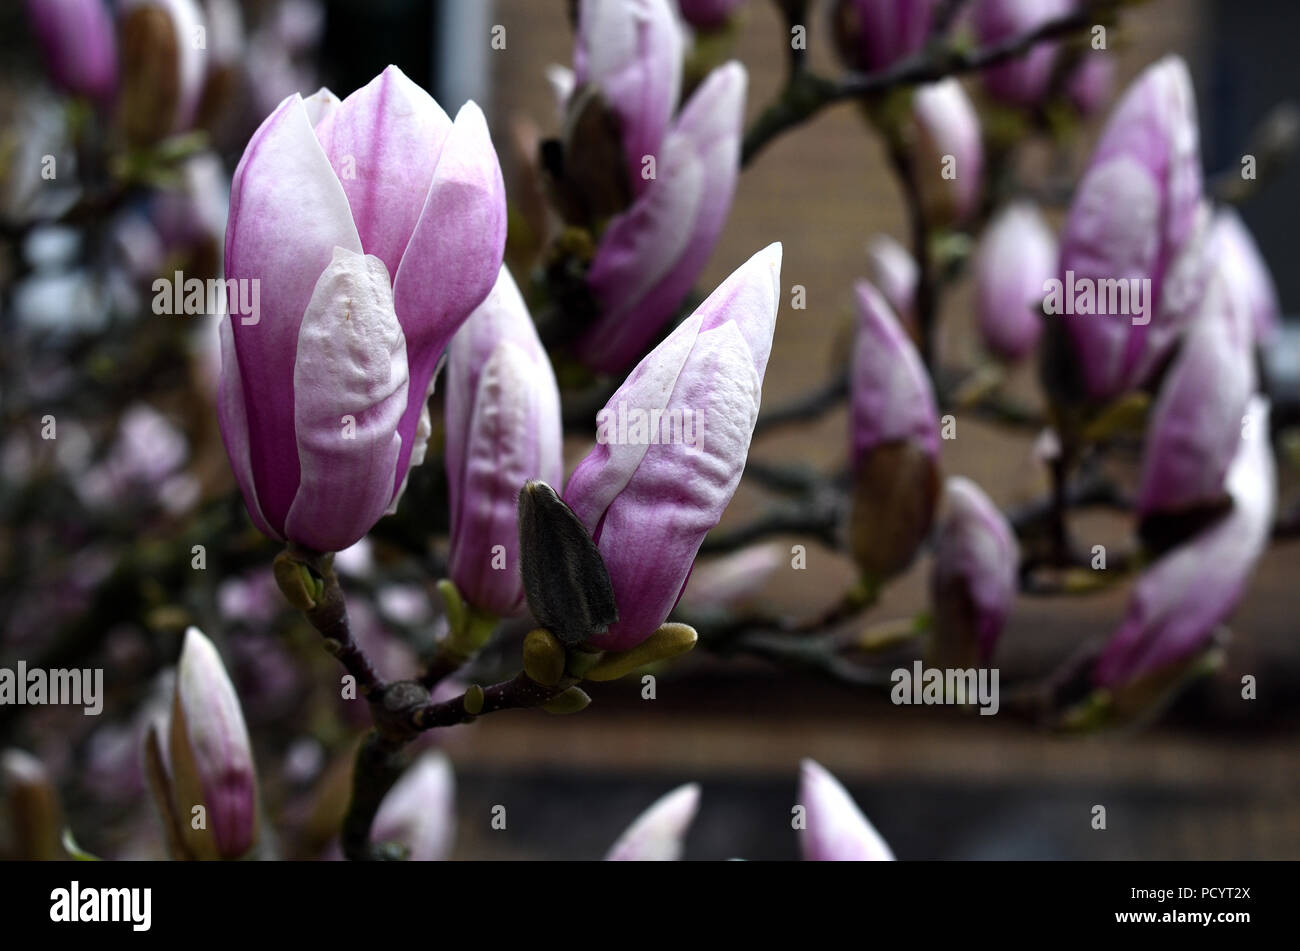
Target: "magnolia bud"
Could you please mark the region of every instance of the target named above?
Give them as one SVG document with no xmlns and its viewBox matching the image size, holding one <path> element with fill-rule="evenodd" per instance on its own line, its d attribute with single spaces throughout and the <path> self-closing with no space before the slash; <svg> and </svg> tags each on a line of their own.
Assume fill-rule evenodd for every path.
<svg viewBox="0 0 1300 951">
<path fill-rule="evenodd" d="M 168 135 L 188 128 L 194 117 L 202 90 L 206 50 L 199 43 L 204 30 L 202 14 L 194 0 L 127 0 L 120 12 L 120 33 L 122 56 L 122 86 L 118 103 L 118 120 L 128 140 L 138 146 L 151 145 Z"/>
<path fill-rule="evenodd" d="M 33 756 L 19 749 L 6 749 L 0 753 L 0 861 L 48 861 L 63 858 L 60 847 L 61 811 L 57 792 L 43 764 Z"/>
<path fill-rule="evenodd" d="M 799 803 L 806 810 L 806 827 L 800 833 L 800 847 L 804 859 L 810 861 L 831 861 L 894 860 L 892 852 L 841 784 L 824 767 L 810 759 L 803 759 L 801 766 Z"/>
<path fill-rule="evenodd" d="M 195 627 L 187 629 L 178 668 L 170 725 L 170 777 L 173 800 L 187 849 L 199 859 L 236 859 L 246 854 L 256 841 L 258 830 L 256 775 L 249 738 L 237 696 L 214 645 Z"/>
<path fill-rule="evenodd" d="M 1016 595 L 1019 563 L 1018 546 L 1009 522 L 973 481 L 956 476 L 947 481 L 945 496 L 947 511 L 937 533 L 932 581 L 934 626 L 931 664 L 940 667 L 966 668 L 988 664 Z"/>
<path fill-rule="evenodd" d="M 700 786 L 692 782 L 677 788 L 659 799 L 643 813 L 622 833 L 606 855 L 606 861 L 676 861 L 681 858 L 684 848 L 684 838 L 698 810 Z"/>
<path fill-rule="evenodd" d="M 422 754 L 402 775 L 385 796 L 375 816 L 371 832 L 372 843 L 395 842 L 407 850 L 407 859 L 413 861 L 442 861 L 449 857 L 455 837 L 455 783 L 451 764 L 445 754 L 437 751 L 430 751 Z"/>
</svg>

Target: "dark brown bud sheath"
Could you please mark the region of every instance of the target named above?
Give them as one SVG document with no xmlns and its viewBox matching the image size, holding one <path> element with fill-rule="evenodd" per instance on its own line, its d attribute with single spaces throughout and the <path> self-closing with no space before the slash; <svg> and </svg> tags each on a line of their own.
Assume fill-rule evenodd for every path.
<svg viewBox="0 0 1300 951">
<path fill-rule="evenodd" d="M 880 584 L 898 575 L 910 565 L 930 530 L 938 497 L 938 471 L 933 459 L 913 441 L 882 444 L 871 451 L 859 463 L 855 479 L 849 535 L 854 559 L 863 575 Z"/>
<path fill-rule="evenodd" d="M 544 481 L 528 481 L 520 492 L 518 510 L 521 573 L 527 602 L 539 625 L 549 630 L 564 644 L 575 645 L 605 631 L 619 618 L 607 569 L 594 542 L 579 519 Z"/>
</svg>

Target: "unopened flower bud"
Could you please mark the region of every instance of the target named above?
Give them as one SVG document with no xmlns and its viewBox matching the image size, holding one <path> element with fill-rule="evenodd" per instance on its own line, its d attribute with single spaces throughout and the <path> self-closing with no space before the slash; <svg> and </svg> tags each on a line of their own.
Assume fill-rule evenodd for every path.
<svg viewBox="0 0 1300 951">
<path fill-rule="evenodd" d="M 675 789 L 658 800 L 644 812 L 622 833 L 606 855 L 606 861 L 676 861 L 681 858 L 684 848 L 684 838 L 698 810 L 700 787 L 694 782 Z"/>
</svg>

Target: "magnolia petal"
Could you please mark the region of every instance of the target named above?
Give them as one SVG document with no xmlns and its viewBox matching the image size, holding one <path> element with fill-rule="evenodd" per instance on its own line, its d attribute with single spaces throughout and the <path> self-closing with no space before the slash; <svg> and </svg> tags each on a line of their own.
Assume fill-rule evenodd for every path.
<svg viewBox="0 0 1300 951">
<path fill-rule="evenodd" d="M 462 107 L 446 139 L 420 217 L 393 282 L 394 302 L 406 341 L 411 373 L 411 398 L 398 429 L 403 438 L 394 487 L 401 483 L 409 466 L 412 438 L 437 364 L 450 338 L 492 289 L 502 263 L 505 237 L 505 195 L 501 172 L 483 114 L 477 105 L 470 101 Z"/>
<path fill-rule="evenodd" d="M 201 858 L 238 858 L 250 849 L 257 834 L 256 779 L 249 737 L 237 696 L 214 645 L 195 627 L 187 629 L 178 666 L 172 714 L 169 758 L 177 810 L 182 819 L 188 846 Z M 197 805 L 206 809 L 207 828 L 195 830 L 190 820 Z"/>
<path fill-rule="evenodd" d="M 734 61 L 713 71 L 687 104 L 667 138 L 658 159 L 655 178 L 627 211 L 613 219 L 606 229 L 586 280 L 604 312 L 597 324 L 578 344 L 579 357 L 596 369 L 620 370 L 642 353 L 687 294 L 707 262 L 730 210 L 737 180 L 747 72 Z"/>
<path fill-rule="evenodd" d="M 659 799 L 635 820 L 619 837 L 605 857 L 607 861 L 680 861 L 684 849 L 684 838 L 698 810 L 700 787 L 695 782 L 678 787 Z"/>
<path fill-rule="evenodd" d="M 839 781 L 823 767 L 810 758 L 801 762 L 799 801 L 806 811 L 806 827 L 800 833 L 800 847 L 804 859 L 810 861 L 833 861 L 894 860 L 893 853 Z"/>
<path fill-rule="evenodd" d="M 1256 383 L 1251 317 L 1242 300 L 1231 295 L 1221 279 L 1213 280 L 1200 315 L 1161 388 L 1151 416 L 1136 507 L 1140 515 L 1214 502 L 1222 494 L 1229 467 L 1240 446 L 1243 417 Z"/>
<path fill-rule="evenodd" d="M 254 481 L 242 376 L 234 347 L 234 340 L 230 315 L 225 315 L 219 321 L 221 371 L 218 380 L 217 399 L 218 421 L 232 469 L 251 518 L 260 531 L 274 539 L 281 540 L 283 535 L 268 523 L 262 512 Z"/>
<path fill-rule="evenodd" d="M 669 0 L 584 0 L 579 6 L 574 78 L 577 84 L 593 83 L 600 87 L 601 95 L 619 117 L 629 179 L 637 193 L 648 187 L 641 175 L 642 157 L 657 154 L 678 104 L 682 76 L 683 38 Z"/>
<path fill-rule="evenodd" d="M 853 356 L 851 383 L 852 458 L 857 461 L 869 450 L 887 442 L 914 440 L 932 458 L 937 457 L 939 445 L 939 421 L 932 384 L 918 353 L 885 300 L 870 282 L 860 280 L 856 285 L 858 329 Z"/>
<path fill-rule="evenodd" d="M 390 65 L 366 86 L 353 92 L 337 107 L 329 110 L 316 127 L 316 134 L 345 191 L 365 252 L 381 258 L 390 274 L 397 274 L 404 252 L 418 221 L 445 142 L 453 124 L 438 104 L 396 66 Z"/>
<path fill-rule="evenodd" d="M 1251 400 L 1240 446 L 1225 480 L 1234 506 L 1225 516 L 1148 567 L 1135 586 L 1124 621 L 1103 650 L 1093 670 L 1093 682 L 1102 687 L 1120 686 L 1181 660 L 1199 649 L 1239 602 L 1254 567 L 1270 536 L 1276 504 L 1277 487 L 1275 467 L 1268 435 L 1268 402 L 1258 395 Z"/>
<path fill-rule="evenodd" d="M 408 383 L 405 341 L 393 310 L 389 278 L 380 258 L 339 249 L 318 283 L 303 320 L 294 375 L 296 442 L 302 470 L 301 484 L 286 521 L 286 537 L 317 551 L 337 551 L 352 545 L 370 529 L 387 508 L 393 492 L 393 477 L 401 444 L 396 427 L 407 403 Z"/>
<path fill-rule="evenodd" d="M 607 633 L 591 638 L 592 645 L 604 649 L 628 649 L 659 628 L 677 602 L 704 537 L 719 522 L 739 483 L 758 412 L 761 384 L 751 353 L 735 322 L 729 322 L 700 334 L 667 407 L 669 413 L 680 410 L 683 416 L 681 441 L 649 445 L 631 480 L 606 511 L 594 537 L 608 569 L 620 615 Z M 693 420 L 692 441 L 686 440 L 687 420 Z"/>
<path fill-rule="evenodd" d="M 294 441 L 294 371 L 301 321 L 321 275 L 339 247 L 360 253 L 361 247 L 344 192 L 314 134 L 302 98 L 296 94 L 284 100 L 254 134 L 233 177 L 225 250 L 226 278 L 259 282 L 261 318 L 248 324 L 242 316 L 232 321 L 233 338 L 243 381 L 253 473 L 263 514 L 270 525 L 282 525 L 297 491 L 299 475 L 298 456 L 288 449 Z"/>
<path fill-rule="evenodd" d="M 698 309 L 635 367 L 604 408 L 605 420 L 616 419 L 620 406 L 651 411 L 666 408 L 699 333 L 706 325 L 713 326 L 730 319 L 736 322 L 749 347 L 756 372 L 763 375 L 770 352 L 778 305 L 782 245 L 775 243 L 763 249 L 725 279 Z M 601 440 L 572 474 L 564 498 L 591 532 L 595 531 L 605 510 L 629 482 L 649 447 L 643 444 Z"/>
<path fill-rule="evenodd" d="M 370 837 L 374 843 L 395 842 L 406 847 L 409 861 L 443 861 L 450 857 L 456 830 L 455 799 L 455 780 L 450 760 L 443 752 L 430 751 L 422 754 L 402 775 L 385 796 L 375 816 Z"/>
</svg>

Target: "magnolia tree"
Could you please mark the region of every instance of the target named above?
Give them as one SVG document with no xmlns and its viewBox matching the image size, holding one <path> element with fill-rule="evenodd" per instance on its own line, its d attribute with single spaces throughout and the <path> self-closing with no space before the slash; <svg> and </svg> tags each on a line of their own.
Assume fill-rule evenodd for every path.
<svg viewBox="0 0 1300 951">
<path fill-rule="evenodd" d="M 800 0 L 777 2 L 788 29 L 788 78 L 770 104 L 748 102 L 748 70 L 730 51 L 750 12 L 737 0 L 582 0 L 572 5 L 573 62 L 548 70 L 558 113 L 511 127 L 518 173 L 506 187 L 488 119 L 473 101 L 451 115 L 395 65 L 342 97 L 310 80 L 320 11 L 303 1 L 273 4 L 247 25 L 233 0 L 28 0 L 29 19 L 57 93 L 22 121 L 41 146 L 17 159 L 5 201 L 6 320 L 23 330 L 5 357 L 5 506 L 22 559 L 6 558 L 6 651 L 36 670 L 99 649 L 147 689 L 112 738 L 89 736 L 100 783 L 153 792 L 173 858 L 273 856 L 248 726 L 285 717 L 287 700 L 364 734 L 335 824 L 297 830 L 301 850 L 353 858 L 443 859 L 452 847 L 454 789 L 448 757 L 424 738 L 514 707 L 572 715 L 590 704 L 582 683 L 616 680 L 692 649 L 759 656 L 909 701 L 946 702 L 1065 728 L 1095 728 L 1141 718 L 1223 654 L 1228 621 L 1274 528 L 1277 493 L 1268 389 L 1257 356 L 1279 330 L 1279 301 L 1257 248 L 1230 204 L 1251 188 L 1256 173 L 1204 179 L 1191 77 L 1176 56 L 1149 63 L 1117 97 L 1078 181 L 1026 184 L 1015 172 L 1025 142 L 1070 149 L 1076 127 L 1110 100 L 1119 0 L 840 0 L 817 12 Z M 714 254 L 742 174 L 770 142 L 845 101 L 882 142 L 909 212 L 906 240 L 874 235 L 857 285 L 853 346 L 828 378 L 788 405 L 763 406 L 762 389 L 784 297 L 781 234 L 764 235 L 731 262 Z M 1086 593 L 1128 582 L 1132 594 L 1108 636 L 998 699 L 997 644 L 1020 595 Z M 946 470 L 944 444 L 966 414 L 1032 431 L 1052 492 L 1041 503 L 1003 512 L 974 480 Z M 793 814 L 807 859 L 892 859 L 890 849 L 829 772 L 806 760 Z M 850 556 L 858 577 L 832 606 L 808 619 L 743 608 L 787 558 L 771 537 L 816 539 Z M 841 471 L 746 463 L 752 438 L 848 405 Z M 688 784 L 655 803 L 609 850 L 610 859 L 678 858 L 701 791 Z M 58 854 L 58 808 L 42 761 L 15 750 L 4 755 L 5 784 L 25 805 L 25 855 Z M 941 361 L 936 342 L 944 291 L 967 275 L 984 362 L 961 368 Z M 929 549 L 931 607 L 917 617 L 863 622 L 879 596 Z M 1072 536 L 1068 515 L 1087 506 L 1130 512 L 1138 546 L 1109 553 Z M 277 784 L 307 788 L 327 782 L 320 741 L 278 749 Z M 717 526 L 745 476 L 777 497 L 750 521 Z M 1041 366 L 1042 406 L 1017 403 L 1001 382 L 1026 360 Z M 209 314 L 203 334 L 130 321 L 149 306 L 157 314 Z M 1282 153 L 1295 122 L 1283 111 L 1263 130 L 1262 164 Z M 38 320 L 66 298 L 69 272 L 82 294 L 75 328 Z M 819 41 L 834 46 L 842 75 L 815 73 L 806 52 Z M 339 666 L 332 670 L 303 649 L 304 620 Z M 1104 462 L 1137 452 L 1137 478 L 1125 483 Z M 60 594 L 53 607 L 26 599 L 22 587 Z M 563 440 L 590 447 L 568 472 Z M 701 287 L 710 260 L 730 276 Z M 1042 209 L 1066 205 L 1059 231 Z"/>
</svg>

